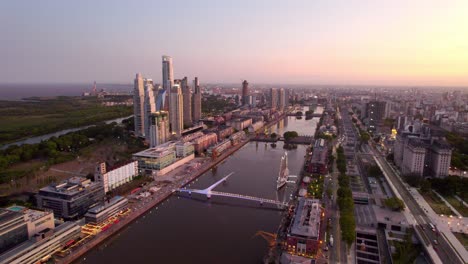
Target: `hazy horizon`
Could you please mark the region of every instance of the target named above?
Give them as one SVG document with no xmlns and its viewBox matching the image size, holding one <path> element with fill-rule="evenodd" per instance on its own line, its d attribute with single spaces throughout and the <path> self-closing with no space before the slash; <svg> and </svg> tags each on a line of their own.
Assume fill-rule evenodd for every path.
<svg viewBox="0 0 468 264">
<path fill-rule="evenodd" d="M 231 3 L 211 0 L 197 1 L 76 1 L 45 0 L 41 1 L 4 1 L 0 3 L 0 34 L 3 38 L 0 53 L 0 83 L 91 83 L 95 80 L 99 83 L 131 83 L 137 71 L 159 83 L 161 79 L 161 55 L 173 56 L 175 78 L 199 76 L 201 83 L 240 83 L 244 78 L 253 83 L 281 83 L 295 85 L 346 85 L 462 87 L 468 86 L 468 26 L 468 1 L 457 0 L 445 1 L 303 1 L 236 1 Z"/>
</svg>

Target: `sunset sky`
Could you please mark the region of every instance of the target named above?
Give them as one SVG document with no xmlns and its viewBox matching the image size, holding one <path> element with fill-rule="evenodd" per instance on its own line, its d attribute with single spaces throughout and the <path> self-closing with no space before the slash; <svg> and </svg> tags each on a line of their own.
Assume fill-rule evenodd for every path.
<svg viewBox="0 0 468 264">
<path fill-rule="evenodd" d="M 94 81 L 112 83 L 130 83 L 138 71 L 146 77 L 161 81 L 161 55 L 173 56 L 175 77 L 199 77 L 202 82 L 236 83 L 245 78 L 252 83 L 416 85 L 457 85 L 468 86 L 468 1 L 395 0 L 391 1 L 312 0 L 298 1 L 251 0 L 243 1 L 171 1 L 115 1 L 16 0 L 0 2 L 0 82 L 32 82 L 51 83 L 64 82 L 85 83 Z"/>
</svg>

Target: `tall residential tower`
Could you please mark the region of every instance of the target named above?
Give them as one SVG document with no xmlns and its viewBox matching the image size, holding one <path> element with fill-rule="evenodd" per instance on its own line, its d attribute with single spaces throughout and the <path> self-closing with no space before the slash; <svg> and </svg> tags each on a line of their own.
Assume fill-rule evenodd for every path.
<svg viewBox="0 0 468 264">
<path fill-rule="evenodd" d="M 248 105 L 250 100 L 249 99 L 249 92 L 248 83 L 245 79 L 242 83 L 242 105 Z"/>
<path fill-rule="evenodd" d="M 278 90 L 275 88 L 271 88 L 270 93 L 270 107 L 273 109 L 277 109 L 278 107 Z"/>
<path fill-rule="evenodd" d="M 192 124 L 192 96 L 190 86 L 188 85 L 188 81 L 187 77 L 184 77 L 181 82 L 183 98 L 183 123 L 185 127 L 190 127 Z"/>
<path fill-rule="evenodd" d="M 145 118 L 144 120 L 145 114 L 145 98 L 144 81 L 142 75 L 138 72 L 134 81 L 134 89 L 133 93 L 134 101 L 134 125 L 135 135 L 141 137 L 145 137 Z"/>
<path fill-rule="evenodd" d="M 193 122 L 198 122 L 201 118 L 201 101 L 202 97 L 198 77 L 195 77 L 194 81 L 193 82 L 193 89 L 194 89 L 192 98 L 193 100 L 192 104 L 193 108 L 192 115 L 193 118 L 192 119 Z"/>
<path fill-rule="evenodd" d="M 169 116 L 170 120 L 171 132 L 177 136 L 178 137 L 180 137 L 183 129 L 183 97 L 180 85 L 175 84 L 171 89 L 170 100 L 169 106 L 170 106 Z"/>
<path fill-rule="evenodd" d="M 163 55 L 165 56 L 162 56 L 162 86 L 163 88 L 166 92 L 166 96 L 169 97 L 171 92 L 171 88 L 173 87 L 174 83 L 173 65 L 172 61 L 172 57 Z M 167 105 L 171 103 L 167 101 L 169 100 L 165 100 L 165 104 L 163 107 L 164 110 L 166 110 L 170 107 Z"/>
</svg>

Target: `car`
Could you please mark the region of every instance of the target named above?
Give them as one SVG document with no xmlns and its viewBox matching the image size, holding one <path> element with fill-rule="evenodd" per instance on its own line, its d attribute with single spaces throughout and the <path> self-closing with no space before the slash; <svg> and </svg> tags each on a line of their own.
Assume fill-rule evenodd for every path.
<svg viewBox="0 0 468 264">
<path fill-rule="evenodd" d="M 437 245 L 440 243 L 435 239 L 434 241 L 433 239 L 434 244 Z"/>
</svg>

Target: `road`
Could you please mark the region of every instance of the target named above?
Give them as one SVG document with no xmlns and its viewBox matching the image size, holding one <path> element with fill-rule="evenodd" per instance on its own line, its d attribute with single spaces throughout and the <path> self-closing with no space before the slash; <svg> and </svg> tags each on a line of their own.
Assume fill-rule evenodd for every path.
<svg viewBox="0 0 468 264">
<path fill-rule="evenodd" d="M 418 203 L 416 201 L 402 181 L 393 169 L 388 163 L 372 145 L 370 150 L 374 157 L 378 160 L 382 167 L 382 168 L 400 194 L 403 200 L 414 217 L 417 223 L 416 227 L 423 237 L 424 243 L 427 245 L 432 245 L 443 263 L 451 263 L 455 264 L 460 263 L 464 263 L 457 257 L 457 253 L 439 233 L 440 232 L 433 232 L 429 226 L 430 220 Z M 434 241 L 438 241 L 438 246 Z"/>
</svg>

